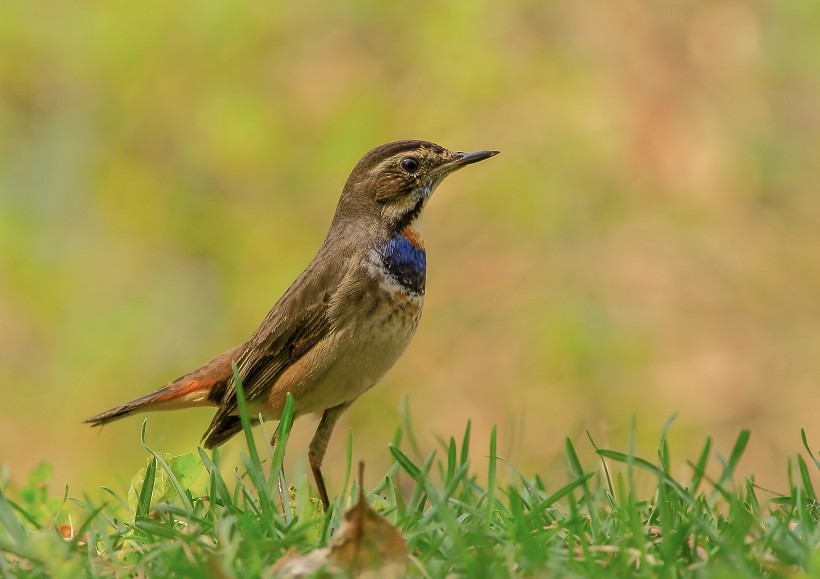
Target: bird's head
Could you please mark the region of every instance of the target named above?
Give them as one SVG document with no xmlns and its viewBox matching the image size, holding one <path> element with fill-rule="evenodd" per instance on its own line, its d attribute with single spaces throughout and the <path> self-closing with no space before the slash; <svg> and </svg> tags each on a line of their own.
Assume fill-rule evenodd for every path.
<svg viewBox="0 0 820 579">
<path fill-rule="evenodd" d="M 446 176 L 465 166 L 495 156 L 499 151 L 455 152 L 431 142 L 410 140 L 389 143 L 376 148 L 364 155 L 354 168 L 346 184 L 340 201 L 335 220 L 355 218 L 370 222 L 376 221 L 390 230 L 398 230 L 414 221 L 421 213 L 427 201 L 435 189 Z"/>
</svg>

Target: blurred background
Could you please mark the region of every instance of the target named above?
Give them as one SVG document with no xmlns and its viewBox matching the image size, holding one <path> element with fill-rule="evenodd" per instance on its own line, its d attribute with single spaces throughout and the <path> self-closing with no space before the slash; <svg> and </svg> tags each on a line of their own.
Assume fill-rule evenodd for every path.
<svg viewBox="0 0 820 579">
<path fill-rule="evenodd" d="M 140 416 L 93 431 L 81 419 L 159 387 L 245 339 L 319 248 L 349 170 L 366 150 L 390 140 L 421 137 L 457 150 L 500 149 L 503 155 L 449 178 L 429 204 L 424 225 L 429 265 L 426 310 L 415 340 L 385 381 L 355 404 L 336 430 L 325 469 L 331 490 L 341 482 L 347 435 L 354 430 L 354 453 L 377 477 L 391 462 L 387 449 L 406 397 L 422 451 L 438 447 L 436 437 L 461 436 L 472 419 L 474 459 L 480 469 L 492 425 L 499 427 L 499 453 L 528 474 L 561 472 L 564 438 L 571 437 L 586 457 L 592 456 L 585 430 L 602 446 L 625 449 L 634 417 L 639 451 L 653 455 L 664 423 L 678 411 L 670 436 L 673 464 L 695 458 L 708 435 L 725 456 L 741 428 L 751 428 L 751 444 L 739 469 L 776 488 L 786 482 L 786 457 L 801 450 L 800 427 L 819 444 L 818 383 L 820 376 L 820 58 L 820 15 L 815 2 L 576 0 L 447 3 L 207 2 L 74 3 L 10 0 L 0 10 L 0 460 L 18 480 L 43 459 L 55 464 L 54 484 L 80 494 L 106 484 L 122 493 L 147 456 L 139 442 Z M 147 440 L 156 449 L 177 454 L 193 450 L 212 415 L 210 410 L 150 414 Z M 298 466 L 316 422 L 299 423 L 288 457 Z M 236 464 L 244 443 L 237 438 L 226 449 L 226 464 Z"/>
</svg>

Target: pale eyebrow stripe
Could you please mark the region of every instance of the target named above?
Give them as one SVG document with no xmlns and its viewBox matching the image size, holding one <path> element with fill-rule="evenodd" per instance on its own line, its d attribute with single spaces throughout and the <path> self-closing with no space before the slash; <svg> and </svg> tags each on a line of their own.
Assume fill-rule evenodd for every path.
<svg viewBox="0 0 820 579">
<path fill-rule="evenodd" d="M 405 152 L 395 155 L 384 160 L 380 164 L 369 171 L 368 175 L 371 176 L 379 172 L 388 166 L 394 164 L 398 164 L 401 158 L 405 156 L 407 153 L 405 150 Z"/>
</svg>

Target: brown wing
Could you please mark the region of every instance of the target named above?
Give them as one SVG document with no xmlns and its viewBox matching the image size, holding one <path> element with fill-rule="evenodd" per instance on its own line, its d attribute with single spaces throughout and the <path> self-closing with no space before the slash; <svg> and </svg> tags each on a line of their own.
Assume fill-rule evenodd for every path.
<svg viewBox="0 0 820 579">
<path fill-rule="evenodd" d="M 248 346 L 236 363 L 243 385 L 246 399 L 250 401 L 265 397 L 282 373 L 314 347 L 331 329 L 333 321 L 330 314 L 331 298 L 338 288 L 347 269 L 346 263 L 336 261 L 335 268 L 321 253 L 280 299 L 248 342 Z M 211 398 L 219 407 L 203 438 L 206 448 L 212 448 L 223 443 L 241 429 L 237 416 L 236 386 L 232 378 L 221 390 L 212 392 Z"/>
</svg>

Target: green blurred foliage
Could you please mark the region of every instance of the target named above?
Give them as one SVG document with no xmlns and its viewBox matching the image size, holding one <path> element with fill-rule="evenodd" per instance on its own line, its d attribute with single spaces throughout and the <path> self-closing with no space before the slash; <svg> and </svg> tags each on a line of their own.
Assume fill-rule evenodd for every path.
<svg viewBox="0 0 820 579">
<path fill-rule="evenodd" d="M 153 470 L 150 480 L 150 492 L 145 490 L 146 504 L 150 506 L 159 503 L 170 503 L 178 500 L 178 493 L 166 471 L 158 465 L 158 461 L 153 455 L 147 461 L 148 465 L 137 472 L 132 478 L 127 495 L 127 504 L 131 513 L 138 513 L 138 502 L 146 480 L 146 475 L 149 469 Z M 203 472 L 203 465 L 196 453 L 193 452 L 178 456 L 172 456 L 166 453 L 159 454 L 174 475 L 183 489 L 190 489 Z"/>
<path fill-rule="evenodd" d="M 725 448 L 740 427 L 754 433 L 743 466 L 775 481 L 802 425 L 812 441 L 820 439 L 816 399 L 820 369 L 820 200 L 815 179 L 820 148 L 820 11 L 812 0 L 744 2 L 740 0 L 640 2 L 545 1 L 417 3 L 142 2 L 132 4 L 10 0 L 0 5 L 0 377 L 0 461 L 22 474 L 44 459 L 54 462 L 58 480 L 88 488 L 115 477 L 123 491 L 144 460 L 137 418 L 92 431 L 80 419 L 153 389 L 246 338 L 320 245 L 348 171 L 365 151 L 390 140 L 423 137 L 460 150 L 499 148 L 504 155 L 448 179 L 427 210 L 428 292 L 425 316 L 412 347 L 382 385 L 355 404 L 336 432 L 325 471 L 332 485 L 341 482 L 346 429 L 354 428 L 355 452 L 381 473 L 389 457 L 386 447 L 406 393 L 424 445 L 461 430 L 472 417 L 477 447 L 485 447 L 491 424 L 500 424 L 500 453 L 525 469 L 541 469 L 559 457 L 564 435 L 589 429 L 600 443 L 619 445 L 636 416 L 640 435 L 653 442 L 668 416 L 681 411 L 670 437 L 675 447 L 698 449 L 709 433 Z M 190 451 L 208 421 L 207 409 L 150 417 L 151 446 L 176 454 Z M 299 462 L 312 425 L 295 432 L 289 459 Z M 242 445 L 230 443 L 225 463 Z"/>
</svg>

